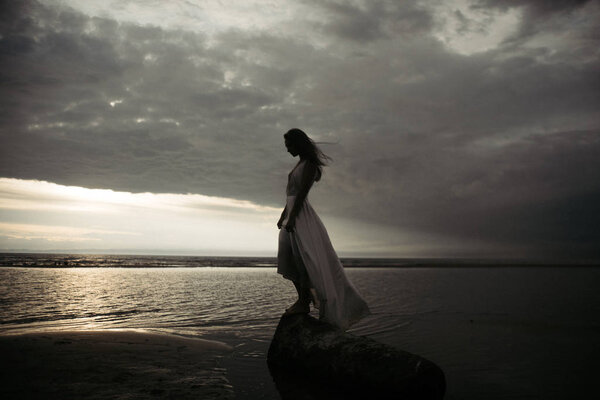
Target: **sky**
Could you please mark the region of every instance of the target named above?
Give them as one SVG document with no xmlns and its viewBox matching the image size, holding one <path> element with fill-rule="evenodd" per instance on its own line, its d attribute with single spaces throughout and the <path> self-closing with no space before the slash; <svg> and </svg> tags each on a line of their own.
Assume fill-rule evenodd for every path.
<svg viewBox="0 0 600 400">
<path fill-rule="evenodd" d="M 285 203 L 286 178 L 296 162 L 285 149 L 282 135 L 290 128 L 302 128 L 332 159 L 319 182 L 314 185 L 308 198 L 326 226 L 339 256 L 519 258 L 553 260 L 600 260 L 600 1 L 469 0 L 393 1 L 269 1 L 41 0 L 0 2 L 0 251 L 87 251 L 214 255 L 276 255 L 278 217 Z"/>
</svg>

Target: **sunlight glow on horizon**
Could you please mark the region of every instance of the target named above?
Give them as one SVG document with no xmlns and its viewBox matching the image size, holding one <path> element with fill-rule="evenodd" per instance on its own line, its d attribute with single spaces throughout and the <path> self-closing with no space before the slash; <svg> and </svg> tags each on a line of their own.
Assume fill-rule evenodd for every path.
<svg viewBox="0 0 600 400">
<path fill-rule="evenodd" d="M 0 178 L 0 209 L 53 209 L 80 210 L 104 212 L 111 212 L 111 206 L 125 205 L 177 211 L 195 211 L 206 210 L 226 212 L 234 212 L 244 210 L 268 214 L 280 212 L 278 208 L 263 206 L 244 200 L 220 197 L 208 196 L 190 193 L 184 194 L 143 192 L 139 193 L 116 191 L 109 189 L 92 189 L 76 186 L 66 186 L 39 180 L 25 180 L 10 178 Z M 62 206 L 47 204 L 47 201 L 61 202 Z"/>
<path fill-rule="evenodd" d="M 111 230 L 107 230 L 88 228 L 80 228 L 64 226 L 54 226 L 30 224 L 18 224 L 4 223 L 0 222 L 0 232 L 11 239 L 24 239 L 28 240 L 35 239 L 42 239 L 53 242 L 70 241 L 76 242 L 87 241 L 97 241 L 102 239 L 97 238 L 83 237 L 86 235 L 93 233 L 125 235 L 138 235 L 138 233 Z"/>
<path fill-rule="evenodd" d="M 176 249 L 225 252 L 229 249 L 236 248 L 247 251 L 273 251 L 276 241 L 277 230 L 275 224 L 281 210 L 277 208 L 262 206 L 249 201 L 196 194 L 150 193 L 135 193 L 61 185 L 44 181 L 0 178 L 0 246 L 5 249 L 35 246 L 40 249 L 49 249 L 57 245 L 78 247 L 90 242 L 101 248 L 119 248 L 123 247 L 149 249 L 172 248 Z"/>
<path fill-rule="evenodd" d="M 0 251 L 128 252 L 165 254 L 232 255 L 276 255 L 279 231 L 275 225 L 283 208 L 263 206 L 249 201 L 196 194 L 152 193 L 136 193 L 62 185 L 45 181 L 0 178 Z M 423 236 L 412 233 L 401 234 L 397 229 L 347 218 L 321 216 L 338 251 L 344 252 L 376 254 L 410 254 L 423 248 Z M 399 243 L 391 238 L 402 238 Z"/>
</svg>

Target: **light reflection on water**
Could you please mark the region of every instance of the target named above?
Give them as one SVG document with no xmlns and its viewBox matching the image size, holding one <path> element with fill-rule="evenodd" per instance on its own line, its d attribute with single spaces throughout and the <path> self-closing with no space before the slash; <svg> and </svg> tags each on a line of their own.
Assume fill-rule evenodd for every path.
<svg viewBox="0 0 600 400">
<path fill-rule="evenodd" d="M 350 278 L 369 303 L 373 314 L 353 327 L 351 331 L 426 357 L 440 365 L 445 372 L 448 383 L 448 398 L 560 398 L 591 386 L 594 361 L 600 356 L 600 298 L 597 289 L 600 279 L 600 270 L 592 268 L 443 268 L 346 269 Z M 233 383 L 249 397 L 266 398 L 275 393 L 264 362 L 267 349 L 281 314 L 295 299 L 294 287 L 271 268 L 0 268 L 0 334 L 41 330 L 132 328 L 153 330 L 224 341 L 235 347 L 236 356 L 228 361 L 236 375 Z M 260 388 L 263 397 L 255 397 L 252 387 Z"/>
<path fill-rule="evenodd" d="M 3 333 L 41 329 L 121 328 L 128 327 L 161 330 L 191 335 L 204 335 L 215 330 L 238 331 L 251 336 L 265 334 L 264 328 L 276 324 L 283 304 L 292 301 L 294 292 L 273 270 L 262 268 L 144 268 L 135 269 L 105 268 L 34 269 L 3 268 L 0 313 Z"/>
</svg>

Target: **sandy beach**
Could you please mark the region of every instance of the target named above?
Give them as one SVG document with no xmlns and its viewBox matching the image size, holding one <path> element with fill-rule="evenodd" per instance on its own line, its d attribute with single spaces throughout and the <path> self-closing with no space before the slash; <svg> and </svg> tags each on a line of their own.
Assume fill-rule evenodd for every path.
<svg viewBox="0 0 600 400">
<path fill-rule="evenodd" d="M 233 399 L 233 390 L 227 379 L 225 371 L 219 364 L 219 357 L 230 352 L 231 348 L 224 343 L 164 334 L 132 330 L 99 330 L 95 331 L 79 331 L 45 332 L 0 336 L 0 352 L 2 356 L 0 366 L 0 397 L 6 399 L 50 398 L 61 399 L 135 399 L 158 398 L 189 399 Z"/>
</svg>

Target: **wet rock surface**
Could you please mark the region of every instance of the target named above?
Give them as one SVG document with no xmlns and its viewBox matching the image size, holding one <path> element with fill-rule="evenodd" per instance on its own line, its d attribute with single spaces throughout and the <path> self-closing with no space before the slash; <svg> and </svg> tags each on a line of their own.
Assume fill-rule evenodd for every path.
<svg viewBox="0 0 600 400">
<path fill-rule="evenodd" d="M 357 336 L 344 332 L 305 314 L 297 314 L 281 318 L 268 352 L 268 364 L 272 375 L 283 399 L 336 398 L 380 398 L 415 399 L 442 399 L 445 391 L 445 379 L 443 371 L 435 364 L 421 357 L 378 342 L 367 337 Z"/>
</svg>

